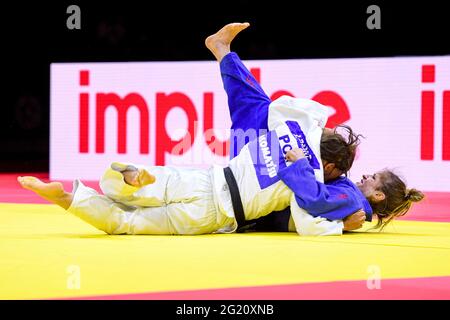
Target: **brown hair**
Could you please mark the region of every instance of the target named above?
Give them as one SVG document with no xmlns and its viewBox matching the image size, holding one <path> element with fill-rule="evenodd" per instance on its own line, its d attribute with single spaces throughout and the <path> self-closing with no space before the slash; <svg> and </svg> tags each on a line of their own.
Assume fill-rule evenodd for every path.
<svg viewBox="0 0 450 320">
<path fill-rule="evenodd" d="M 420 201 L 424 198 L 424 194 L 420 191 L 414 188 L 410 189 L 407 188 L 405 182 L 397 175 L 390 170 L 385 169 L 381 173 L 381 185 L 378 190 L 383 192 L 386 198 L 382 201 L 377 203 L 370 203 L 374 213 L 378 219 L 377 225 L 372 229 L 378 229 L 383 230 L 385 226 L 395 218 L 406 214 L 411 207 L 412 203 Z"/>
<path fill-rule="evenodd" d="M 320 148 L 321 154 L 321 159 L 335 164 L 335 167 L 342 171 L 347 177 L 347 173 L 351 167 L 355 158 L 357 146 L 360 144 L 360 137 L 364 137 L 362 135 L 354 133 L 350 127 L 346 125 L 339 125 L 334 129 L 333 134 L 323 134 L 321 140 Z M 337 132 L 338 127 L 344 129 L 346 132 L 347 139 L 341 134 Z"/>
</svg>

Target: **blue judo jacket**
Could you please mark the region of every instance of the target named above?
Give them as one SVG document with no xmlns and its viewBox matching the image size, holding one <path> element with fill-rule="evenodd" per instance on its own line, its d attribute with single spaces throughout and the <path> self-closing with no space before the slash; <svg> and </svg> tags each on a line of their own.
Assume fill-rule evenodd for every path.
<svg viewBox="0 0 450 320">
<path fill-rule="evenodd" d="M 292 165 L 279 170 L 278 175 L 283 182 L 295 193 L 296 201 L 299 206 L 315 217 L 321 216 L 330 220 L 341 220 L 361 209 L 366 212 L 366 220 L 371 222 L 372 216 L 372 209 L 366 198 L 355 184 L 347 178 L 342 176 L 332 181 L 325 183 L 318 182 L 315 177 L 314 172 L 307 159 L 303 158 L 293 163 Z"/>
</svg>

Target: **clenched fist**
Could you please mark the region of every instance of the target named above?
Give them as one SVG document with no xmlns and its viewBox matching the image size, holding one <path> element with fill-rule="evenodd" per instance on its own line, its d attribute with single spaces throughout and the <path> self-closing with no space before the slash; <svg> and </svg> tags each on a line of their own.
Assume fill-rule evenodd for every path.
<svg viewBox="0 0 450 320">
<path fill-rule="evenodd" d="M 343 220 L 344 226 L 343 230 L 345 231 L 349 231 L 358 229 L 362 227 L 365 221 L 366 217 L 364 210 L 360 210 L 355 213 L 347 217 Z"/>
<path fill-rule="evenodd" d="M 305 158 L 305 155 L 302 149 L 300 148 L 296 148 L 288 151 L 285 156 L 286 160 L 289 161 L 294 162 L 300 159 Z"/>
</svg>

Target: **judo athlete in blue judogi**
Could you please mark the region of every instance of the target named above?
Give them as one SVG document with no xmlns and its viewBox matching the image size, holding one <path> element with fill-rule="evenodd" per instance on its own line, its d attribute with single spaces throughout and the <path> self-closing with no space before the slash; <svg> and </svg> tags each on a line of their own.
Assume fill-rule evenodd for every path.
<svg viewBox="0 0 450 320">
<path fill-rule="evenodd" d="M 278 175 L 296 194 L 297 204 L 315 217 L 324 217 L 330 220 L 336 220 L 345 219 L 352 230 L 357 229 L 363 222 L 372 220 L 372 214 L 376 214 L 378 218 L 377 228 L 383 227 L 394 218 L 406 214 L 413 203 L 423 199 L 423 194 L 415 189 L 407 189 L 406 184 L 395 174 L 391 171 L 386 169 L 373 175 L 364 175 L 361 181 L 356 185 L 343 175 L 349 170 L 353 162 L 359 140 L 349 127 L 345 127 L 349 134 L 347 142 L 339 135 L 327 135 L 325 130 L 321 145 L 321 155 L 323 163 L 325 183 L 313 180 L 312 170 L 314 164 L 303 159 L 295 162 L 293 166 L 288 169 L 279 171 Z M 253 76 L 240 60 L 236 53 L 231 52 L 230 46 L 233 39 L 239 32 L 248 27 L 250 23 L 233 23 L 225 26 L 215 34 L 206 39 L 206 45 L 214 55 L 219 63 L 223 84 L 228 96 L 228 102 L 232 123 L 230 157 L 232 158 L 238 155 L 242 147 L 246 142 L 247 132 L 262 134 L 267 131 L 269 127 L 272 102 Z M 256 230 L 273 231 L 294 231 L 290 208 L 262 217 L 256 221 Z M 287 119 L 292 115 L 285 114 Z M 353 214 L 356 210 L 362 210 L 357 213 Z M 279 119 L 284 116 L 279 114 Z"/>
<path fill-rule="evenodd" d="M 336 175 L 348 170 L 349 168 L 340 169 L 333 165 L 329 170 L 327 184 L 321 184 L 316 181 L 312 170 L 315 164 L 311 159 L 295 162 L 293 167 L 278 172 L 279 177 L 295 192 L 298 205 L 315 217 L 320 216 L 332 220 L 342 220 L 361 209 L 365 212 L 367 221 L 371 221 L 372 210 L 368 201 L 355 184 L 344 176 Z M 232 120 L 230 142 L 230 158 L 237 156 L 250 137 L 257 135 L 262 135 L 269 131 L 268 125 L 269 121 L 269 106 L 273 103 L 250 72 L 244 65 L 235 52 L 229 52 L 220 59 L 220 70 L 224 88 L 227 94 L 231 120 Z M 256 228 L 277 231 L 288 231 L 289 219 L 292 230 L 292 221 L 290 214 L 290 207 L 261 219 L 257 221 Z M 330 173 L 335 174 L 330 180 Z M 283 97 L 288 101 L 291 97 Z M 291 115 L 286 114 L 286 119 Z M 349 156 L 355 156 L 348 152 Z"/>
</svg>

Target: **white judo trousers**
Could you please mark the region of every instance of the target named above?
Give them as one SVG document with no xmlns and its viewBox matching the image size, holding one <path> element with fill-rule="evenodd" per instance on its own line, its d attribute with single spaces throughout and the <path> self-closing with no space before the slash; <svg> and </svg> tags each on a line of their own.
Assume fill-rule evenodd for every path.
<svg viewBox="0 0 450 320">
<path fill-rule="evenodd" d="M 100 182 L 100 187 L 104 195 L 99 194 L 93 189 L 85 186 L 78 179 L 74 183 L 74 198 L 68 211 L 98 229 L 110 234 L 149 234 L 172 235 L 183 234 L 187 235 L 204 234 L 219 232 L 233 232 L 236 228 L 234 216 L 227 216 L 220 211 L 213 190 L 214 168 L 206 169 L 198 169 L 154 166 L 150 167 L 136 166 L 145 169 L 156 177 L 156 182 L 139 189 L 124 182 L 122 174 L 110 168 L 104 174 Z"/>
</svg>

